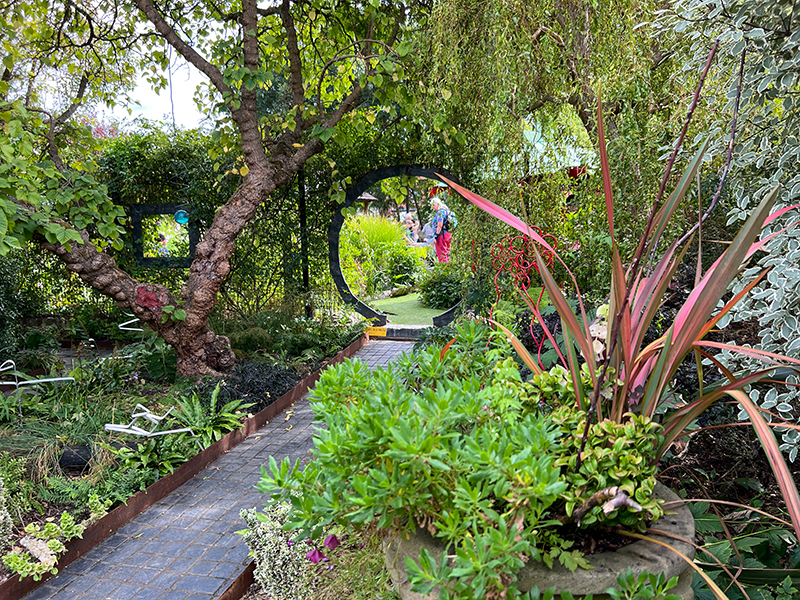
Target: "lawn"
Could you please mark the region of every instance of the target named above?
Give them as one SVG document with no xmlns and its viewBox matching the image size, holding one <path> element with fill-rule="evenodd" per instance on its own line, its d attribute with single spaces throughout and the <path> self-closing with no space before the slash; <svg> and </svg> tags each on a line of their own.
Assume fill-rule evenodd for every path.
<svg viewBox="0 0 800 600">
<path fill-rule="evenodd" d="M 395 325 L 418 325 L 433 326 L 432 317 L 442 314 L 443 310 L 425 308 L 419 302 L 417 293 L 413 293 L 401 297 L 387 298 L 370 302 L 372 307 L 387 314 L 388 322 Z"/>
</svg>

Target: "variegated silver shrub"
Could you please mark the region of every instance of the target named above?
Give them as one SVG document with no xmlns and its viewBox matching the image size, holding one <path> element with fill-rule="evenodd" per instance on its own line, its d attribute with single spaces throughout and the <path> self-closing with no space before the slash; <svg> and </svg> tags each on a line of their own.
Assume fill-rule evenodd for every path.
<svg viewBox="0 0 800 600">
<path fill-rule="evenodd" d="M 287 600 L 304 600 L 311 597 L 308 562 L 305 557 L 308 549 L 305 543 L 295 543 L 291 532 L 282 531 L 282 527 L 286 522 L 292 506 L 286 501 L 268 507 L 261 513 L 256 510 L 244 510 L 240 513 L 248 528 L 244 533 L 244 539 L 251 551 L 255 564 L 254 576 L 268 595 Z"/>
<path fill-rule="evenodd" d="M 724 157 L 728 146 L 727 124 L 736 94 L 739 63 L 745 50 L 740 113 L 731 169 L 727 182 L 730 197 L 735 199 L 734 205 L 729 205 L 728 225 L 746 219 L 761 197 L 778 183 L 782 188 L 776 208 L 800 202 L 800 100 L 797 95 L 800 78 L 800 34 L 792 4 L 778 0 L 676 0 L 665 13 L 662 22 L 679 34 L 683 41 L 688 41 L 690 57 L 683 66 L 687 73 L 695 72 L 706 58 L 709 40 L 720 39 L 720 48 L 712 75 L 712 86 L 727 92 L 725 98 L 718 97 L 716 114 L 719 120 L 708 128 L 719 133 L 708 152 Z M 764 249 L 769 253 L 759 261 L 759 265 L 744 272 L 734 291 L 739 291 L 765 266 L 772 266 L 772 271 L 721 323 L 730 325 L 756 318 L 760 327 L 759 348 L 792 357 L 800 357 L 800 227 L 795 227 L 772 240 Z M 764 392 L 751 388 L 749 396 L 761 406 L 796 424 L 800 415 L 791 405 L 798 406 L 798 391 L 792 387 Z M 719 358 L 731 370 L 764 368 L 762 362 L 747 359 L 738 354 L 723 352 Z M 782 437 L 782 448 L 793 462 L 798 457 L 800 434 L 792 429 L 777 430 Z M 764 237 L 790 224 L 784 220 L 771 224 L 763 233 Z M 797 384 L 798 377 L 790 375 L 786 381 Z M 742 410 L 741 419 L 748 419 Z"/>
<path fill-rule="evenodd" d="M 3 478 L 0 475 L 0 554 L 11 546 L 11 536 L 13 529 L 12 519 L 6 505 L 5 487 Z"/>
<path fill-rule="evenodd" d="M 759 261 L 759 266 L 746 270 L 732 290 L 736 294 L 765 266 L 773 267 L 765 280 L 750 292 L 720 324 L 735 327 L 736 323 L 756 318 L 760 327 L 760 349 L 793 357 L 800 357 L 800 230 L 795 227 L 772 241 L 767 247 L 769 254 Z M 797 423 L 800 415 L 795 408 L 800 400 L 800 389 L 788 386 L 782 389 L 771 387 L 765 392 L 755 387 L 749 391 L 750 398 L 764 409 L 776 413 L 786 421 Z M 744 357 L 741 353 L 723 352 L 717 358 L 730 370 L 753 370 L 763 366 L 762 362 Z M 800 445 L 800 433 L 794 429 L 778 428 L 776 432 L 782 436 L 782 449 L 793 463 L 796 459 Z M 800 378 L 793 372 L 785 372 L 787 384 L 800 384 Z M 749 420 L 743 409 L 739 415 L 740 420 Z"/>
</svg>

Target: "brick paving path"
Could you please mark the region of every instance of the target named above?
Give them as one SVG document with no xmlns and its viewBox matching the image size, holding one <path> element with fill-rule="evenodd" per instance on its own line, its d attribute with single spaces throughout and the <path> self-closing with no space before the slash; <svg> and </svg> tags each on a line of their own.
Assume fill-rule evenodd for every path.
<svg viewBox="0 0 800 600">
<path fill-rule="evenodd" d="M 279 463 L 286 455 L 293 460 L 305 456 L 311 444 L 313 414 L 306 396 L 294 405 L 179 488 L 146 510 L 39 588 L 26 596 L 24 600 L 208 600 L 217 598 L 249 563 L 248 549 L 237 531 L 246 527 L 239 516 L 240 510 L 259 506 L 265 498 L 253 488 L 260 477 L 260 468 L 272 454 Z M 371 341 L 355 355 L 372 367 L 387 365 L 393 356 L 411 349 L 413 342 Z"/>
</svg>

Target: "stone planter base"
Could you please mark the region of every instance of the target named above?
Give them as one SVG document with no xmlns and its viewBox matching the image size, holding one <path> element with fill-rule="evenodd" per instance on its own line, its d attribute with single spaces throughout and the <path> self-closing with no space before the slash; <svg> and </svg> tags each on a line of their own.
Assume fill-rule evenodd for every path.
<svg viewBox="0 0 800 600">
<path fill-rule="evenodd" d="M 663 573 L 669 578 L 679 576 L 678 586 L 669 591 L 686 600 L 692 600 L 694 596 L 691 587 L 693 571 L 683 559 L 670 550 L 648 541 L 638 541 L 614 552 L 605 552 L 585 557 L 594 569 L 572 572 L 558 564 L 549 569 L 541 563 L 531 561 L 518 572 L 517 587 L 524 592 L 536 585 L 541 591 L 554 587 L 557 592 L 568 591 L 577 599 L 593 593 L 594 600 L 605 600 L 610 597 L 604 591 L 616 585 L 617 576 L 631 567 L 635 574 L 647 571 L 654 574 Z M 403 600 L 435 600 L 440 595 L 437 589 L 428 595 L 424 595 L 413 592 L 405 574 L 404 558 L 408 556 L 416 560 L 421 549 L 426 548 L 437 560 L 445 547 L 423 530 L 419 530 L 407 539 L 398 537 L 388 538 L 385 544 L 385 560 L 395 588 Z M 651 525 L 652 529 L 693 541 L 695 530 L 693 517 L 685 505 L 671 508 L 666 515 Z M 654 539 L 668 544 L 690 559 L 694 558 L 694 546 L 662 535 L 651 535 Z M 663 485 L 657 484 L 654 493 L 655 497 L 668 502 L 680 501 L 678 497 Z"/>
</svg>

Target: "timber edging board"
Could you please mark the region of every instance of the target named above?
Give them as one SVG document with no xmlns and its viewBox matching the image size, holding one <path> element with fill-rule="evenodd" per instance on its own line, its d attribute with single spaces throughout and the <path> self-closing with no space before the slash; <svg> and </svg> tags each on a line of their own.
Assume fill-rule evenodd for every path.
<svg viewBox="0 0 800 600">
<path fill-rule="evenodd" d="M 322 372 L 327 366 L 337 364 L 352 356 L 364 346 L 370 338 L 366 335 L 349 345 L 319 369 L 299 382 L 295 387 L 258 413 L 244 422 L 241 428 L 228 434 L 175 469 L 173 473 L 160 479 L 145 490 L 138 492 L 128 499 L 126 504 L 120 505 L 84 531 L 83 536 L 67 543 L 67 551 L 55 565 L 60 571 L 79 558 L 132 519 L 182 485 L 300 399 L 320 378 Z M 0 600 L 19 600 L 53 576 L 47 573 L 37 582 L 30 576 L 22 579 L 16 574 L 0 584 Z M 252 568 L 248 566 L 222 596 L 227 600 L 239 599 L 244 591 L 237 596 L 228 594 L 249 569 L 252 582 Z"/>
</svg>

